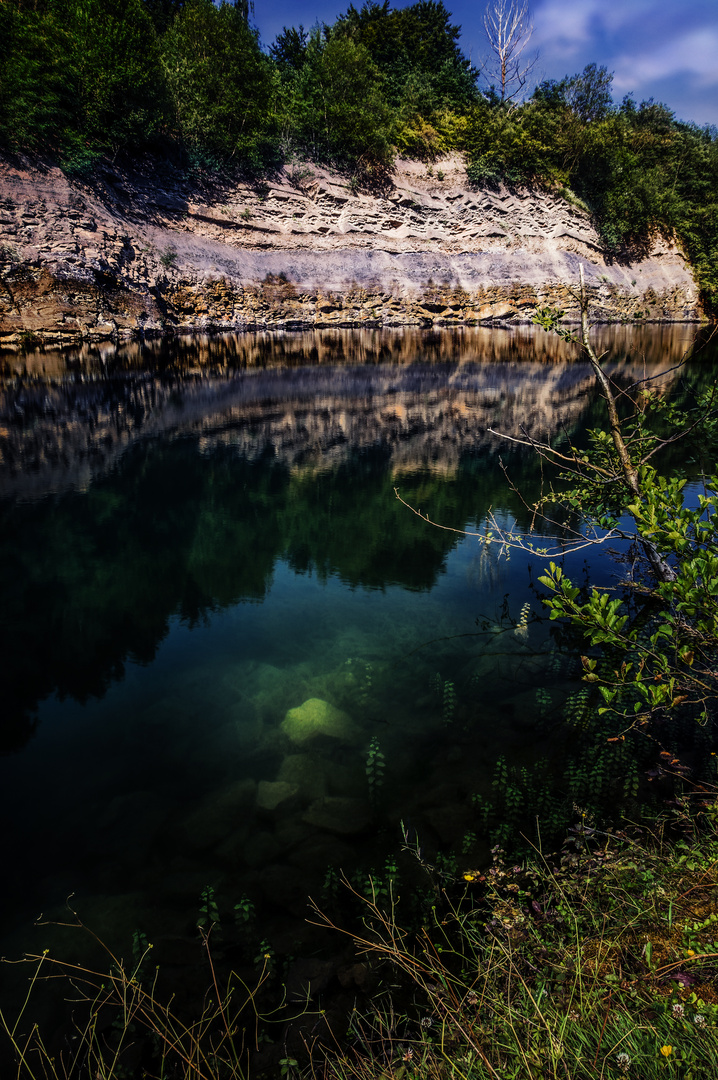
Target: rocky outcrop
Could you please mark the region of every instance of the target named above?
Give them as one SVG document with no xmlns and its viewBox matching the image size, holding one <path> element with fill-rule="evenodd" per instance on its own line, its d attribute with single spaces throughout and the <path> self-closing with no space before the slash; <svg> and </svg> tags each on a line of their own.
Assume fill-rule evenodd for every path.
<svg viewBox="0 0 718 1080">
<path fill-rule="evenodd" d="M 469 190 L 462 162 L 452 158 L 429 168 L 417 162 L 398 163 L 392 189 L 377 195 L 355 190 L 346 178 L 314 166 L 286 168 L 270 182 L 252 185 L 230 180 L 201 181 L 151 163 L 131 174 L 106 166 L 90 184 L 68 179 L 55 167 L 18 160 L 0 160 L 0 345 L 59 344 L 126 338 L 149 333 L 228 329 L 471 324 L 526 321 L 538 303 L 576 310 L 570 287 L 577 280 L 579 261 L 585 264 L 596 317 L 606 321 L 641 319 L 680 321 L 700 318 L 698 291 L 682 254 L 662 240 L 635 264 L 608 263 L 588 214 L 561 197 L 540 191 Z"/>
</svg>

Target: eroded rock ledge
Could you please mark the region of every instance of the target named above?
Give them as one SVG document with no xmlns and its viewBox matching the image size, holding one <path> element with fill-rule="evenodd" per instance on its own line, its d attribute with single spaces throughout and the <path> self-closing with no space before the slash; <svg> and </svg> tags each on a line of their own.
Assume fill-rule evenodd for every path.
<svg viewBox="0 0 718 1080">
<path fill-rule="evenodd" d="M 400 162 L 392 191 L 379 196 L 353 191 L 346 178 L 315 167 L 289 168 L 262 186 L 224 180 L 193 181 L 177 171 L 150 164 L 131 174 L 107 167 L 91 185 L 68 179 L 55 167 L 15 160 L 0 160 L 0 346 L 18 347 L 33 341 L 61 345 L 161 332 L 350 326 L 447 325 L 527 321 L 537 303 L 575 310 L 569 287 L 577 280 L 579 261 L 585 264 L 596 318 L 604 321 L 638 319 L 691 322 L 701 316 L 697 289 L 683 255 L 664 241 L 638 262 L 622 265 L 607 263 L 588 215 L 562 198 L 542 192 L 474 191 L 467 188 L 464 168 L 457 158 L 436 163 L 429 172 L 423 163 Z"/>
</svg>

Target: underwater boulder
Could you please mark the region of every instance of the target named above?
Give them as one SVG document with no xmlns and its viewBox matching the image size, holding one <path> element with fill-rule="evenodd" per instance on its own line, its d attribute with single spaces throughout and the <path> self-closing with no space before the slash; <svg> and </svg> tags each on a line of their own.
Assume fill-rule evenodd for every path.
<svg viewBox="0 0 718 1080">
<path fill-rule="evenodd" d="M 308 754 L 290 754 L 284 757 L 277 775 L 277 780 L 297 785 L 304 799 L 315 799 L 327 795 L 327 774 L 328 764 L 319 757 Z"/>
<path fill-rule="evenodd" d="M 317 828 L 338 834 L 351 835 L 363 832 L 368 827 L 372 818 L 371 809 L 367 801 L 354 798 L 326 797 L 317 800 L 311 804 L 302 817 L 305 823 Z"/>
<path fill-rule="evenodd" d="M 299 785 L 283 781 L 269 781 L 263 780 L 258 783 L 256 806 L 258 812 L 270 815 L 276 812 L 286 812 L 295 804 L 300 790 Z"/>
<path fill-rule="evenodd" d="M 358 742 L 362 734 L 348 715 L 325 700 L 317 698 L 310 698 L 301 705 L 287 711 L 280 730 L 294 743 L 300 745 L 322 736 L 349 743 Z"/>
</svg>

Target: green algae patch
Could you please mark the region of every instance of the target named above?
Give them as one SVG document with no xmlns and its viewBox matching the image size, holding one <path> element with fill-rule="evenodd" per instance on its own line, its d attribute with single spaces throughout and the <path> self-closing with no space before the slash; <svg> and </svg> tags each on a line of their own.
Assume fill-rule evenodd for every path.
<svg viewBox="0 0 718 1080">
<path fill-rule="evenodd" d="M 320 736 L 326 736 L 343 742 L 352 743 L 360 740 L 361 734 L 358 728 L 347 714 L 323 699 L 310 698 L 301 705 L 288 710 L 280 728 L 294 744 L 304 744 Z"/>
</svg>

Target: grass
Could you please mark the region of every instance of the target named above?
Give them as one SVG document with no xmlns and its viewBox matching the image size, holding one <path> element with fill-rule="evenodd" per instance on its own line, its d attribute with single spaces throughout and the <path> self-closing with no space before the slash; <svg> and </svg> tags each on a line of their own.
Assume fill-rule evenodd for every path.
<svg viewBox="0 0 718 1080">
<path fill-rule="evenodd" d="M 157 990 L 159 969 L 151 970 L 151 945 L 135 934 L 135 959 L 128 965 L 95 938 L 109 961 L 109 970 L 93 969 L 52 958 L 47 952 L 15 962 L 29 968 L 28 989 L 14 1017 L 0 1010 L 0 1028 L 14 1055 L 16 1080 L 171 1080 L 245 1080 L 252 1051 L 257 1047 L 261 1024 L 271 1023 L 272 1017 L 260 1011 L 259 1000 L 271 974 L 271 958 L 261 958 L 252 987 L 235 975 L 220 981 L 210 946 L 210 933 L 201 930 L 209 971 L 207 992 L 189 1016 L 171 998 L 163 1001 Z M 33 999 L 43 983 L 51 980 L 62 984 L 67 1003 L 71 1003 L 72 1029 L 59 1046 L 52 1045 L 33 1018 Z M 92 935 L 79 921 L 69 924 Z M 2 1070 L 3 1080 L 11 1075 Z"/>
<path fill-rule="evenodd" d="M 181 1016 L 172 1003 L 159 1001 L 157 969 L 151 969 L 151 946 L 139 938 L 130 966 L 106 950 L 110 971 L 84 969 L 43 956 L 28 957 L 28 990 L 14 1017 L 0 1013 L 0 1027 L 14 1052 L 16 1080 L 242 1080 L 253 1073 L 258 1033 L 280 1017 L 275 1052 L 261 1075 L 322 1080 L 598 1080 L 612 1078 L 706 1080 L 718 1074 L 718 811 L 711 801 L 691 810 L 679 799 L 669 819 L 650 830 L 636 826 L 604 833 L 586 827 L 582 816 L 558 854 L 548 857 L 535 848 L 533 858 L 512 865 L 497 846 L 491 867 L 441 875 L 422 859 L 418 846 L 409 850 L 431 882 L 422 916 L 403 897 L 400 877 L 361 893 L 345 880 L 347 898 L 359 916 L 349 929 L 317 905 L 312 922 L 351 937 L 371 972 L 375 990 L 353 1009 L 346 1038 L 317 1037 L 300 1052 L 296 1032 L 287 1049 L 292 1016 L 305 1015 L 308 1002 L 287 1011 L 281 985 L 269 983 L 271 962 L 258 956 L 257 981 L 251 986 L 231 974 L 222 981 L 213 962 L 208 930 L 202 929 L 209 988 L 191 1016 Z M 61 979 L 72 1002 L 75 1031 L 67 1049 L 52 1055 L 30 1013 L 34 993 L 45 978 Z M 272 1010 L 260 1009 L 269 985 L 276 1000 Z"/>
<path fill-rule="evenodd" d="M 388 905 L 376 898 L 366 901 L 365 932 L 354 937 L 358 948 L 382 973 L 383 987 L 370 1007 L 353 1016 L 349 1044 L 314 1053 L 311 1070 L 315 1076 L 372 1080 L 413 1076 L 465 1080 L 591 1080 L 618 1076 L 702 1080 L 718 1075 L 718 997 L 715 986 L 718 958 L 718 847 L 714 814 L 698 833 L 693 817 L 680 820 L 683 835 L 666 842 L 662 833 L 629 832 L 600 835 L 579 829 L 554 861 L 537 854 L 531 864 L 507 866 L 499 848 L 489 871 L 468 872 L 458 898 L 445 887 L 426 924 L 410 933 L 399 928 L 396 915 L 402 904 L 396 895 Z M 333 925 L 327 916 L 316 910 L 319 924 Z"/>
</svg>

